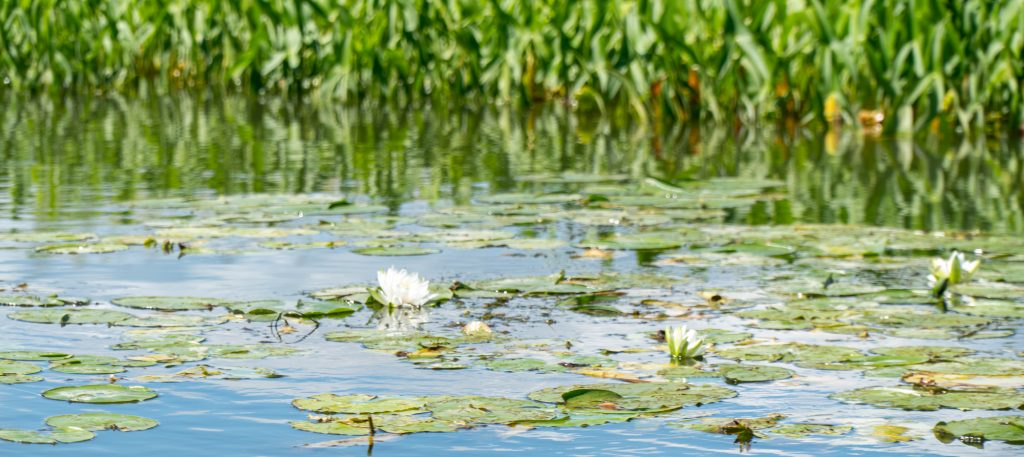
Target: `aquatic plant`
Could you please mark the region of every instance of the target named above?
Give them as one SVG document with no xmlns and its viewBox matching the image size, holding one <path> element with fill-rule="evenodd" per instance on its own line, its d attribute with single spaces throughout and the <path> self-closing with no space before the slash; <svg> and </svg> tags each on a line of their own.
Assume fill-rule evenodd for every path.
<svg viewBox="0 0 1024 457">
<path fill-rule="evenodd" d="M 941 258 L 933 258 L 930 268 L 929 283 L 932 284 L 933 290 L 937 295 L 941 295 L 949 287 L 961 283 L 969 281 L 980 265 L 980 260 L 967 261 L 963 253 L 955 250 L 951 255 L 948 260 Z"/>
<path fill-rule="evenodd" d="M 165 93 L 177 89 L 238 90 L 255 94 L 274 92 L 331 100 L 445 101 L 452 99 L 525 104 L 554 100 L 605 111 L 623 107 L 655 122 L 662 118 L 710 119 L 721 122 L 785 119 L 790 125 L 817 119 L 822 123 L 882 124 L 887 128 L 941 128 L 934 120 L 967 128 L 986 123 L 1020 125 L 1024 118 L 1024 99 L 1021 95 L 1024 10 L 1022 1 L 967 0 L 952 2 L 879 1 L 637 0 L 530 1 L 320 0 L 203 0 L 52 2 L 0 1 L 0 89 L 48 91 Z"/>
<path fill-rule="evenodd" d="M 377 275 L 379 286 L 376 290 L 379 298 L 382 303 L 390 307 L 400 307 L 405 306 L 419 308 L 437 296 L 429 291 L 429 282 L 416 273 L 409 273 L 405 269 L 399 270 L 389 266 L 388 270 L 380 270 Z"/>
<path fill-rule="evenodd" d="M 678 360 L 692 359 L 700 356 L 705 352 L 704 339 L 698 335 L 696 331 L 684 325 L 675 327 L 667 327 L 665 330 L 665 340 L 668 346 L 668 351 L 671 358 Z"/>
</svg>

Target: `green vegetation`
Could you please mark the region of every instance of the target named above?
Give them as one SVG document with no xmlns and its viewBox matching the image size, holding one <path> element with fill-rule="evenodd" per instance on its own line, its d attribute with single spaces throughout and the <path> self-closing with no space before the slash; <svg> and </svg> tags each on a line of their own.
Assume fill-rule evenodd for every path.
<svg viewBox="0 0 1024 457">
<path fill-rule="evenodd" d="M 7 88 L 54 92 L 166 92 L 180 88 L 289 93 L 317 100 L 418 102 L 463 97 L 476 103 L 532 103 L 547 100 L 568 100 L 583 109 L 624 110 L 656 122 L 666 118 L 727 122 L 784 121 L 789 125 L 812 122 L 871 124 L 882 118 L 887 130 L 982 126 L 1019 126 L 1024 120 L 1024 64 L 1024 1 L 850 0 L 629 0 L 535 1 L 407 0 L 164 0 L 157 2 L 134 0 L 53 1 L 0 0 L 0 76 Z"/>
</svg>

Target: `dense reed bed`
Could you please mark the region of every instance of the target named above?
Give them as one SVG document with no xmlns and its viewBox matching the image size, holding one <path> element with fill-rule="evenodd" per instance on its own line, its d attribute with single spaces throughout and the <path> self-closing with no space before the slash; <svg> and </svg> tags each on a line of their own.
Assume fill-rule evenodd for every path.
<svg viewBox="0 0 1024 457">
<path fill-rule="evenodd" d="M 318 102 L 389 102 L 409 104 L 454 99 L 461 104 L 528 104 L 556 101 L 598 111 L 620 110 L 649 120 L 680 119 L 736 123 L 773 121 L 796 125 L 812 123 L 879 124 L 892 131 L 955 128 L 1018 128 L 1024 121 L 1024 58 L 1024 1 L 961 0 L 584 0 L 569 2 L 550 0 L 0 0 L 0 74 L 6 91 L 166 93 L 180 89 L 283 93 Z"/>
</svg>

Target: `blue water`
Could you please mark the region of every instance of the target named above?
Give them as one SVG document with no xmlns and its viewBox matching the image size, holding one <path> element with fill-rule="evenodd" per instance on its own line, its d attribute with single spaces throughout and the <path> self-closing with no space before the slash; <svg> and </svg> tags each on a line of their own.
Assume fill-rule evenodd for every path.
<svg viewBox="0 0 1024 457">
<path fill-rule="evenodd" d="M 858 372 L 808 370 L 789 365 L 799 376 L 788 380 L 732 386 L 738 397 L 657 417 L 586 428 L 541 428 L 526 430 L 494 425 L 452 433 L 427 433 L 379 439 L 374 445 L 326 446 L 321 443 L 349 438 L 292 430 L 287 421 L 305 419 L 307 413 L 291 407 L 291 399 L 327 392 L 417 395 L 483 395 L 521 398 L 539 388 L 600 380 L 569 374 L 503 373 L 474 368 L 450 371 L 420 370 L 392 355 L 365 350 L 356 344 L 323 341 L 324 332 L 366 322 L 363 313 L 332 322 L 295 346 L 301 355 L 257 360 L 210 360 L 213 366 L 261 366 L 279 371 L 285 378 L 145 384 L 159 392 L 158 398 L 136 404 L 102 406 L 51 401 L 39 394 L 55 386 L 105 382 L 107 377 L 43 372 L 45 382 L 0 386 L 0 428 L 44 428 L 43 419 L 51 415 L 98 411 L 135 414 L 159 420 L 160 427 L 139 433 L 101 432 L 90 442 L 52 446 L 0 442 L 0 455 L 72 455 L 78 457 L 123 455 L 178 456 L 372 455 L 383 456 L 486 455 L 688 455 L 737 454 L 812 456 L 891 455 L 1024 455 L 1022 448 L 989 441 L 981 451 L 959 443 L 942 444 L 929 431 L 936 421 L 999 414 L 995 412 L 913 412 L 848 405 L 827 398 L 830 393 L 873 385 L 892 385 L 895 380 L 865 378 Z M 138 150 L 129 150 L 125 139 L 108 130 L 101 141 L 80 142 L 66 123 L 50 139 L 37 132 L 42 149 L 28 150 L 33 136 L 11 127 L 5 133 L 17 139 L 5 155 L 9 174 L 0 180 L 0 229 L 88 231 L 103 234 L 136 233 L 143 224 L 124 203 L 148 197 L 212 195 L 252 192 L 354 192 L 391 205 L 393 215 L 409 215 L 468 200 L 472 195 L 516 188 L 514 175 L 555 166 L 558 171 L 627 172 L 638 165 L 670 170 L 675 162 L 634 160 L 627 133 L 611 133 L 608 150 L 572 138 L 560 149 L 522 153 L 528 142 L 509 141 L 510 134 L 494 124 L 454 149 L 447 138 L 418 143 L 413 136 L 439 132 L 398 133 L 415 128 L 389 125 L 374 134 L 372 125 L 352 127 L 354 142 L 315 136 L 316 125 L 268 127 L 272 113 L 257 124 L 255 142 L 247 142 L 218 115 L 204 112 L 215 124 L 208 132 L 187 128 L 199 121 L 170 117 L 178 139 L 154 143 L 138 138 Z M 136 247 L 124 252 L 100 255 L 46 255 L 8 246 L 0 250 L 0 284 L 60 290 L 62 295 L 88 297 L 101 304 L 124 295 L 193 295 L 235 299 L 300 298 L 302 293 L 327 287 L 373 282 L 378 270 L 396 264 L 437 282 L 558 272 L 645 271 L 632 253 L 604 262 L 571 260 L 571 247 L 535 255 L 509 256 L 510 249 L 447 250 L 435 255 L 396 258 L 357 256 L 344 248 L 332 250 L 257 251 L 238 255 L 187 255 L 182 258 Z M 815 186 L 792 193 L 796 210 L 762 217 L 745 211 L 730 215 L 733 223 L 785 223 L 785 219 L 832 222 L 845 217 L 861 222 L 916 227 L 976 228 L 979 224 L 1013 232 L 1020 208 L 1002 212 L 990 202 L 980 207 L 978 219 L 962 219 L 957 206 L 939 205 L 925 212 L 876 203 L 868 193 L 813 207 Z M 600 348 L 622 345 L 665 324 L 637 319 L 592 317 L 555 310 L 550 325 L 499 323 L 494 329 L 521 338 L 572 339 L 578 352 L 595 355 Z M 125 352 L 109 350 L 129 329 L 121 327 L 40 325 L 6 319 L 11 308 L 0 308 L 0 350 L 39 349 L 123 357 Z M 820 422 L 856 426 L 859 431 L 839 437 L 757 439 L 744 451 L 731 437 L 670 427 L 666 423 L 691 417 L 757 417 L 772 413 L 786 413 L 789 422 Z M 682 278 L 665 299 L 684 297 L 707 288 L 757 292 L 757 278 L 736 268 L 687 269 L 671 269 Z M 232 322 L 206 332 L 210 342 L 259 342 L 273 338 L 267 324 Z M 737 171 L 722 157 L 704 162 L 704 173 L 734 172 L 786 179 L 800 179 L 770 162 L 741 162 Z M 852 336 L 756 330 L 756 337 L 872 347 Z M 872 426 L 889 422 L 912 426 L 919 439 L 908 443 L 882 443 L 868 434 Z M 1024 336 L 962 343 L 990 355 L 1011 356 L 1024 345 Z M 434 311 L 429 326 L 436 330 L 461 319 L 466 310 L 449 303 Z M 738 319 L 726 316 L 690 321 L 693 326 L 745 330 Z M 509 314 L 535 312 L 546 305 L 539 299 L 514 302 Z M 794 165 L 801 174 L 820 166 L 831 174 L 846 165 L 827 162 Z M 127 377 L 178 371 L 174 368 L 130 368 Z M 939 344 L 943 342 L 885 338 L 885 345 Z M 663 361 L 658 354 L 627 355 L 639 362 Z M 549 141 L 572 131 L 539 132 Z M 151 127 L 159 115 L 151 113 L 143 125 Z M 128 125 L 123 135 L 142 135 Z M 850 185 L 871 187 L 873 179 Z M 195 151 L 176 148 L 195 144 Z"/>
</svg>

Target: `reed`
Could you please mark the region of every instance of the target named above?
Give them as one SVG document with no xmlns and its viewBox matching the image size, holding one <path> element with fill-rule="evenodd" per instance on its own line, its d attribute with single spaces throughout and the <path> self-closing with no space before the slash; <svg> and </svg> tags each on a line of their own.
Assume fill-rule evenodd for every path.
<svg viewBox="0 0 1024 457">
<path fill-rule="evenodd" d="M 1020 127 L 1024 122 L 1024 58 L 1024 0 L 577 0 L 39 0 L 0 0 L 0 74 L 6 91 L 34 91 L 58 94 L 118 92 L 167 94 L 182 89 L 288 94 L 319 102 L 374 103 L 384 101 L 406 105 L 455 99 L 461 104 L 530 104 L 556 100 L 584 109 L 627 112 L 654 122 L 671 119 L 740 123 L 765 122 L 869 125 L 880 119 L 887 130 Z"/>
</svg>

